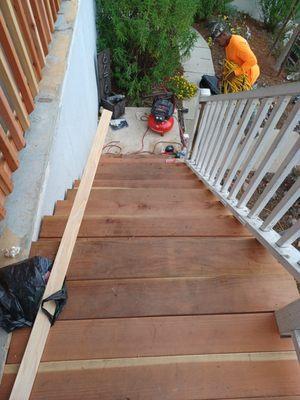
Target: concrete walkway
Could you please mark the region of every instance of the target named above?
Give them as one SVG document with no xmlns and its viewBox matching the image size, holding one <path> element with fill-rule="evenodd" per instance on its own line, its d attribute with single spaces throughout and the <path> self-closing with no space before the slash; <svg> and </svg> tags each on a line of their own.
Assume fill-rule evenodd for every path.
<svg viewBox="0 0 300 400">
<path fill-rule="evenodd" d="M 210 49 L 207 43 L 204 39 L 199 32 L 193 29 L 197 35 L 197 40 L 189 58 L 183 62 L 184 74 L 187 80 L 194 83 L 198 86 L 201 79 L 203 75 L 214 75 L 215 73 Z M 199 90 L 196 96 L 189 100 L 185 100 L 183 103 L 184 107 L 188 108 L 189 112 L 185 116 L 185 130 L 190 136 L 193 132 L 194 124 L 195 122 L 196 112 L 198 108 L 199 102 L 200 91 Z"/>
</svg>

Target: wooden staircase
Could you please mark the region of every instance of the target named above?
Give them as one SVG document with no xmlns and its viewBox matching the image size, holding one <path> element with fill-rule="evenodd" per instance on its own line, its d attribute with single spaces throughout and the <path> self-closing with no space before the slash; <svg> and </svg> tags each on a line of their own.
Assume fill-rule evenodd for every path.
<svg viewBox="0 0 300 400">
<path fill-rule="evenodd" d="M 67 278 L 69 300 L 59 320 L 51 329 L 31 398 L 37 400 L 182 400 L 271 398 L 285 400 L 300 400 L 300 370 L 291 340 L 279 338 L 273 312 L 300 297 L 294 280 L 205 187 L 184 164 L 166 164 L 164 157 L 138 157 L 118 158 L 103 156 L 100 163 L 73 255 Z M 76 181 L 74 188 L 67 193 L 66 200 L 58 202 L 54 216 L 44 218 L 38 243 L 33 244 L 31 255 L 55 256 L 78 186 Z M 30 331 L 23 329 L 13 334 L 0 392 L 0 400 L 8 398 Z"/>
</svg>

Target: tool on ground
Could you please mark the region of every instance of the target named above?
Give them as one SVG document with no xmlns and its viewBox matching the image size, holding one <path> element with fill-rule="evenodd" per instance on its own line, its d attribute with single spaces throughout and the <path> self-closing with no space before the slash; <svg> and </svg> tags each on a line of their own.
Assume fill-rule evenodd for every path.
<svg viewBox="0 0 300 400">
<path fill-rule="evenodd" d="M 173 93 L 168 92 L 166 93 L 159 94 L 154 97 L 152 105 L 151 112 L 148 118 L 148 125 L 151 130 L 158 133 L 162 136 L 171 130 L 174 124 L 174 119 L 173 115 L 175 110 L 175 97 Z"/>
</svg>

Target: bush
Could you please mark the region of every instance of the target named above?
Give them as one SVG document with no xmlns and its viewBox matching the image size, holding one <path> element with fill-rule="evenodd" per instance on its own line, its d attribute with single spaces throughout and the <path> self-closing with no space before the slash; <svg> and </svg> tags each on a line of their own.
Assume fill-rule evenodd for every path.
<svg viewBox="0 0 300 400">
<path fill-rule="evenodd" d="M 218 14 L 223 14 L 228 12 L 228 4 L 232 2 L 232 0 L 198 0 L 197 15 L 198 16 L 200 20 L 206 20 L 209 18 Z"/>
<path fill-rule="evenodd" d="M 283 22 L 283 21 L 287 16 L 295 0 L 260 0 L 260 3 L 262 11 L 265 26 L 269 31 L 274 32 L 279 24 Z M 295 14 L 299 14 L 300 10 L 300 4 L 299 4 Z"/>
<path fill-rule="evenodd" d="M 98 50 L 110 48 L 112 57 L 112 65 L 114 81 L 118 88 L 126 91 L 128 96 L 132 99 L 134 104 L 138 104 L 141 93 L 150 93 L 153 85 L 161 83 L 165 78 L 173 75 L 180 66 L 181 57 L 188 55 L 196 38 L 196 34 L 190 30 L 197 7 L 197 0 L 120 0 L 116 1 L 106 0 L 96 0 L 97 10 Z"/>
<path fill-rule="evenodd" d="M 167 83 L 166 85 L 169 90 L 173 92 L 178 99 L 182 100 L 186 100 L 191 98 L 195 96 L 197 92 L 198 88 L 195 84 L 190 82 L 180 75 L 174 75 L 176 76 L 171 77 Z"/>
</svg>

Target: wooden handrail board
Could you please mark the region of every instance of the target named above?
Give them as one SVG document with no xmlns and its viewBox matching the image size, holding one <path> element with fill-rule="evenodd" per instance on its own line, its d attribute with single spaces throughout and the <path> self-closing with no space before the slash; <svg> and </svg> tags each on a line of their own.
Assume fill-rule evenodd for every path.
<svg viewBox="0 0 300 400">
<path fill-rule="evenodd" d="M 2 13 L 0 13 L 0 29 L 1 43 L 4 49 L 6 56 L 14 75 L 17 84 L 20 90 L 28 113 L 32 112 L 34 108 L 33 98 L 30 91 L 25 74 L 24 73 L 14 46 L 14 44 L 11 38 L 7 27 L 3 17 Z"/>
<path fill-rule="evenodd" d="M 27 49 L 21 32 L 19 26 L 14 9 L 12 5 L 11 0 L 6 0 L 8 1 L 1 2 L 1 8 L 3 15 L 16 49 L 21 64 L 24 72 L 27 78 L 28 83 L 33 97 L 38 93 L 38 84 L 36 78 L 31 61 L 29 57 Z"/>
<path fill-rule="evenodd" d="M 11 108 L 1 87 L 0 88 L 0 113 L 3 118 L 6 125 L 11 135 L 18 150 L 20 150 L 25 146 L 25 142 L 22 129 Z"/>
<path fill-rule="evenodd" d="M 92 145 L 90 154 L 85 168 L 80 186 L 64 232 L 60 246 L 45 290 L 44 297 L 45 298 L 61 289 L 65 278 L 85 209 L 103 147 L 105 139 L 112 113 L 110 111 L 104 110 L 100 120 L 96 134 Z M 27 400 L 29 398 L 50 328 L 50 322 L 42 311 L 39 309 L 18 373 L 10 396 L 10 400 Z M 54 309 L 54 305 L 50 304 L 48 308 L 52 313 Z"/>
<path fill-rule="evenodd" d="M 24 131 L 25 131 L 29 128 L 30 124 L 27 111 L 19 93 L 19 91 L 17 87 L 6 59 L 3 52 L 2 48 L 0 48 L 0 73 L 5 86 L 7 92 L 14 107 L 21 125 Z"/>
<path fill-rule="evenodd" d="M 42 80 L 41 65 L 36 47 L 33 38 L 33 34 L 31 31 L 26 15 L 25 11 L 26 3 L 22 0 L 12 0 L 15 11 L 25 40 L 28 47 L 29 51 L 35 71 L 38 80 Z"/>
<path fill-rule="evenodd" d="M 36 22 L 30 2 L 30 0 L 24 0 L 22 4 L 26 18 L 27 21 L 30 29 L 30 33 L 37 53 L 38 59 L 41 67 L 42 69 L 45 65 L 45 56 L 41 40 Z"/>
<path fill-rule="evenodd" d="M 6 161 L 2 158 L 0 161 L 0 170 L 1 188 L 2 190 L 6 195 L 12 192 L 13 188 L 13 184 L 11 180 L 11 171 L 8 166 Z"/>
</svg>

